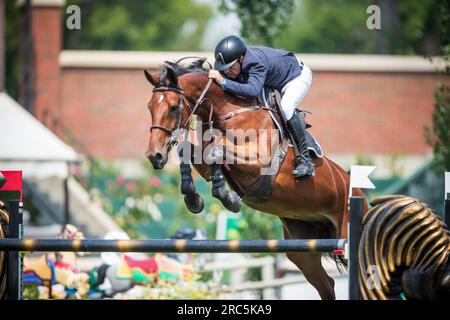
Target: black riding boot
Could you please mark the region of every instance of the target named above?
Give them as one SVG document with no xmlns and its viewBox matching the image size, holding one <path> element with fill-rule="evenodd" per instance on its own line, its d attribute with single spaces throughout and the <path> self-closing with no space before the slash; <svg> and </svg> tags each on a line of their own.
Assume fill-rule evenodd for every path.
<svg viewBox="0 0 450 320">
<path fill-rule="evenodd" d="M 301 177 L 314 176 L 315 172 L 315 167 L 310 156 L 309 151 L 307 147 L 305 136 L 305 127 L 306 129 L 305 121 L 303 117 L 294 113 L 293 117 L 287 122 L 289 130 L 293 137 L 295 143 L 301 155 L 296 159 L 300 162 L 292 171 L 293 175 L 297 178 Z"/>
</svg>

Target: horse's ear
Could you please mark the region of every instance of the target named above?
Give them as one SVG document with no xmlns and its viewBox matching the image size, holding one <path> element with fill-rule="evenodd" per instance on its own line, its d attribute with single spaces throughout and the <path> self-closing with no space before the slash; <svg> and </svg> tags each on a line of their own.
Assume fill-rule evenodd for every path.
<svg viewBox="0 0 450 320">
<path fill-rule="evenodd" d="M 156 86 L 159 82 L 159 77 L 156 72 L 150 71 L 147 69 L 145 69 L 144 72 L 146 79 L 154 86 Z"/>
<path fill-rule="evenodd" d="M 180 66 L 175 62 L 167 61 L 164 62 L 166 66 L 173 68 L 174 70 L 178 67 Z"/>
<path fill-rule="evenodd" d="M 193 63 L 193 69 L 202 69 L 203 67 L 203 65 L 207 59 L 208 58 L 201 58 L 199 59 Z"/>
<path fill-rule="evenodd" d="M 166 68 L 167 72 L 167 79 L 169 82 L 169 86 L 177 87 L 178 85 L 178 79 L 175 71 L 172 67 L 168 67 Z"/>
</svg>

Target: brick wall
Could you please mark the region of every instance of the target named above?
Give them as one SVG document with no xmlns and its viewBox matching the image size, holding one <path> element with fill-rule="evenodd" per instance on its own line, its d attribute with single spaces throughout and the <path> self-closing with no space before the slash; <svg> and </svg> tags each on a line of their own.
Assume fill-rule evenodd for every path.
<svg viewBox="0 0 450 320">
<path fill-rule="evenodd" d="M 58 118 L 60 115 L 60 67 L 58 58 L 61 51 L 62 41 L 62 30 L 59 7 L 57 6 L 36 6 L 32 10 L 31 14 L 33 46 L 33 62 L 34 68 L 32 76 L 32 88 L 34 95 L 34 114 L 39 119 L 43 119 L 43 110 L 48 109 Z M 24 91 L 20 89 L 20 94 L 19 101 L 24 104 Z M 21 58 L 25 58 L 22 53 Z"/>
<path fill-rule="evenodd" d="M 143 155 L 146 149 L 149 129 L 149 112 L 146 106 L 151 96 L 152 88 L 145 78 L 142 70 L 136 70 L 122 69 L 118 70 L 96 69 L 70 69 L 63 69 L 62 76 L 61 106 L 62 112 L 62 120 L 75 134 L 77 138 L 86 146 L 88 150 L 95 155 L 107 158 L 132 158 Z"/>
<path fill-rule="evenodd" d="M 334 153 L 351 153 L 386 154 L 398 153 L 409 154 L 420 154 L 429 152 L 430 148 L 426 145 L 423 133 L 424 126 L 431 125 L 431 117 L 434 100 L 434 92 L 439 81 L 444 81 L 445 77 L 431 73 L 378 73 L 334 72 L 314 72 L 313 83 L 303 105 L 314 114 L 309 116 L 309 120 L 313 126 L 312 130 L 327 151 Z"/>
</svg>

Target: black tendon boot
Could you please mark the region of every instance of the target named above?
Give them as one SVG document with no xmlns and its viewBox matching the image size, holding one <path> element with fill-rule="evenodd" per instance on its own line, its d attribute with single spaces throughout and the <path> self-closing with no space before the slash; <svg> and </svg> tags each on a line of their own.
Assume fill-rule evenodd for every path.
<svg viewBox="0 0 450 320">
<path fill-rule="evenodd" d="M 187 207 L 192 213 L 200 213 L 204 208 L 204 201 L 196 190 L 192 177 L 191 172 L 190 164 L 181 162 L 180 164 L 181 180 L 181 192 L 184 196 L 184 200 Z"/>
<path fill-rule="evenodd" d="M 225 185 L 224 175 L 220 164 L 214 164 L 210 166 L 211 170 L 212 192 L 212 196 L 219 199 L 223 203 L 224 207 L 233 212 L 239 212 L 240 208 L 240 198 L 237 193 L 233 190 L 228 191 Z"/>
<path fill-rule="evenodd" d="M 310 156 L 309 151 L 307 147 L 305 136 L 305 121 L 303 117 L 294 113 L 293 117 L 287 121 L 288 127 L 296 145 L 300 153 L 300 156 L 296 158 L 300 163 L 293 169 L 292 174 L 297 178 L 307 177 L 310 176 L 314 176 L 315 172 L 315 167 Z"/>
</svg>

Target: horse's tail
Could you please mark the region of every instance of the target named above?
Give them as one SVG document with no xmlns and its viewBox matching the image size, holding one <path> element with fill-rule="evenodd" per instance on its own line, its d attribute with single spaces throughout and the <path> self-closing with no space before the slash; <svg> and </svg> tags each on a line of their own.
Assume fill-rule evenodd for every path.
<svg viewBox="0 0 450 320">
<path fill-rule="evenodd" d="M 314 236 L 317 238 L 332 239 L 336 238 L 336 234 L 337 234 L 335 225 L 330 221 L 325 222 L 323 221 L 318 222 L 317 220 L 313 222 L 302 222 L 310 224 L 310 230 L 315 230 Z M 336 255 L 330 252 L 323 255 L 328 259 L 333 259 L 340 274 L 343 274 L 347 267 L 347 262 L 342 255 Z"/>
<path fill-rule="evenodd" d="M 347 270 L 348 266 L 347 260 L 341 255 L 333 255 L 333 259 L 340 274 L 345 274 L 343 273 Z"/>
</svg>

